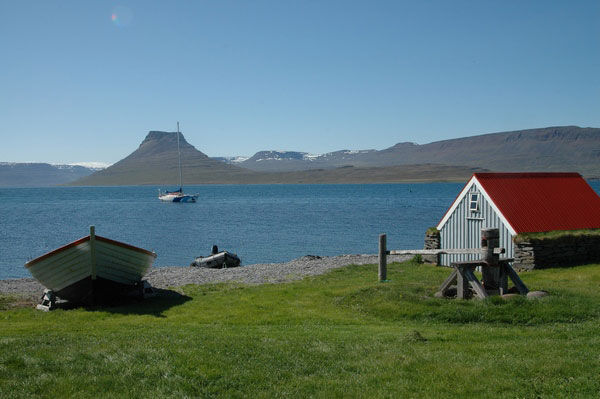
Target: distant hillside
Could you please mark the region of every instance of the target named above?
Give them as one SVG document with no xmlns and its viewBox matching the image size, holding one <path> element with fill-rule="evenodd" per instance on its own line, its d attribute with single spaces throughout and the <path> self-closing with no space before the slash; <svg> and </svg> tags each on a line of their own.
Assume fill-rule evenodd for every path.
<svg viewBox="0 0 600 399">
<path fill-rule="evenodd" d="M 0 162 L 0 187 L 38 187 L 59 185 L 68 183 L 89 175 L 98 170 L 97 168 L 91 168 L 73 165 L 53 165 L 45 163 L 8 163 Z"/>
<path fill-rule="evenodd" d="M 489 171 L 485 169 L 460 166 L 452 166 L 437 164 L 418 164 L 408 165 L 364 168 L 351 166 L 347 166 L 331 169 L 315 169 L 302 171 L 280 172 L 267 172 L 257 173 L 253 183 L 275 184 L 336 183 L 388 183 L 411 182 L 440 182 L 444 181 L 465 182 L 473 173 Z"/>
<path fill-rule="evenodd" d="M 435 164 L 414 165 L 374 168 L 362 168 L 350 166 L 336 168 L 286 172 L 256 172 L 210 158 L 189 144 L 180 132 L 180 140 L 184 185 L 221 183 L 228 184 L 268 184 L 291 183 L 358 183 L 420 181 L 464 181 L 475 171 L 482 171 L 481 169 L 461 166 L 451 166 Z M 150 131 L 137 150 L 127 157 L 108 168 L 76 181 L 72 185 L 138 185 L 149 184 L 177 186 L 178 178 L 177 132 L 166 132 Z M 302 159 L 303 155 L 295 154 L 291 156 Z"/>
<path fill-rule="evenodd" d="M 238 164 L 248 159 L 248 157 L 240 156 L 229 156 L 225 157 L 211 157 L 211 159 L 231 164 Z"/>
<path fill-rule="evenodd" d="M 212 159 L 207 156 L 188 143 L 180 132 L 184 184 L 327 183 L 355 183 L 421 181 L 464 181 L 475 171 L 576 171 L 587 177 L 600 177 L 600 128 L 560 127 L 548 128 L 489 134 L 443 141 L 422 145 L 411 143 L 400 143 L 385 150 L 338 151 L 318 156 L 294 151 L 263 151 L 244 161 L 239 158 Z M 127 157 L 108 168 L 76 181 L 76 185 L 127 185 L 150 184 L 176 186 L 178 182 L 177 132 L 150 131 L 137 150 Z"/>
<path fill-rule="evenodd" d="M 261 151 L 237 165 L 250 169 L 250 170 L 267 172 L 280 171 L 296 171 L 316 169 L 329 169 L 348 165 L 359 166 L 376 166 L 372 164 L 355 162 L 362 156 L 376 152 L 376 150 L 363 150 L 359 151 L 343 150 L 320 155 L 309 154 L 304 152 L 286 151 Z M 388 165 L 379 165 L 382 166 L 390 166 Z"/>
<path fill-rule="evenodd" d="M 375 167 L 429 163 L 478 167 L 499 171 L 576 171 L 587 177 L 600 177 L 600 128 L 582 128 L 574 126 L 564 126 L 497 133 L 440 141 L 422 145 L 411 143 L 399 143 L 387 149 L 379 151 L 372 150 L 354 151 L 339 151 L 321 155 L 289 158 L 275 151 L 262 151 L 238 165 L 256 171 L 328 169 L 349 165 L 360 167 Z"/>
</svg>

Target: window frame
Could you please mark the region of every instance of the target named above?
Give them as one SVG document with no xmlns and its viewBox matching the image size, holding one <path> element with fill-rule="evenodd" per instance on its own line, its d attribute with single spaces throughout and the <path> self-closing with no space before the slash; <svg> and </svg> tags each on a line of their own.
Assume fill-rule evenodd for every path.
<svg viewBox="0 0 600 399">
<path fill-rule="evenodd" d="M 469 195 L 468 208 L 471 213 L 476 213 L 480 212 L 480 206 L 479 202 L 480 198 L 480 193 L 472 192 L 470 192 Z M 473 207 L 473 204 L 475 204 L 475 207 Z M 472 198 L 475 197 L 475 199 Z"/>
</svg>

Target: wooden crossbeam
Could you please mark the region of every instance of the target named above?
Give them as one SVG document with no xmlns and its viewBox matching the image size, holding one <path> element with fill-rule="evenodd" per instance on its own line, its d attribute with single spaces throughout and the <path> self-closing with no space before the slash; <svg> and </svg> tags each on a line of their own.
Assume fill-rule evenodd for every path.
<svg viewBox="0 0 600 399">
<path fill-rule="evenodd" d="M 502 267 L 507 275 L 513 282 L 515 286 L 521 295 L 525 295 L 530 291 L 522 281 L 518 275 L 511 266 L 507 263 L 502 263 Z"/>
<path fill-rule="evenodd" d="M 454 269 L 449 276 L 442 284 L 440 287 L 439 291 L 443 294 L 452 284 L 456 282 L 457 276 L 457 271 L 458 270 Z"/>
<path fill-rule="evenodd" d="M 479 248 L 472 248 L 462 249 L 440 249 L 418 250 L 394 250 L 386 251 L 386 254 L 391 255 L 430 255 L 453 254 L 470 254 L 481 255 L 486 251 Z M 494 254 L 498 255 L 506 252 L 505 248 L 494 248 Z"/>
<path fill-rule="evenodd" d="M 470 285 L 478 298 L 481 299 L 488 297 L 488 295 L 486 291 L 477 278 L 474 274 L 472 269 L 468 267 L 464 267 L 464 273 Z"/>
</svg>

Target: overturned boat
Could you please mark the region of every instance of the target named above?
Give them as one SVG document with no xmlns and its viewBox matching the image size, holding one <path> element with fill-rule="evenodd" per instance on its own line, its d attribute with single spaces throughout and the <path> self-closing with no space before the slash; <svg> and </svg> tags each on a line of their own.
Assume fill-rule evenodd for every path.
<svg viewBox="0 0 600 399">
<path fill-rule="evenodd" d="M 132 290 L 143 289 L 141 279 L 148 271 L 157 255 L 153 252 L 127 244 L 95 235 L 95 227 L 90 226 L 90 235 L 59 248 L 30 261 L 25 264 L 32 276 L 59 298 L 78 303 L 89 304 L 112 302 L 117 298 L 130 294 Z"/>
<path fill-rule="evenodd" d="M 224 268 L 237 267 L 241 265 L 241 260 L 236 254 L 225 251 L 219 252 L 216 245 L 212 247 L 211 255 L 206 257 L 200 256 L 196 257 L 194 261 L 189 265 L 194 267 L 217 268 Z"/>
</svg>

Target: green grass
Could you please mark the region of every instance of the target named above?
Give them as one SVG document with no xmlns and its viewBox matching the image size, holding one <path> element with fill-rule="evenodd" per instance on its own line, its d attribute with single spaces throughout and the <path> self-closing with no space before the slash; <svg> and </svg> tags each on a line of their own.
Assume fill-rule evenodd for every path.
<svg viewBox="0 0 600 399">
<path fill-rule="evenodd" d="M 437 235 L 439 236 L 440 232 L 437 228 L 438 227 L 432 226 L 434 227 L 430 227 L 426 230 L 426 234 Z"/>
<path fill-rule="evenodd" d="M 518 243 L 523 242 L 527 242 L 531 240 L 549 240 L 562 238 L 566 238 L 586 236 L 596 236 L 600 235 L 600 229 L 582 229 L 580 230 L 566 230 L 564 231 L 560 230 L 544 232 L 520 233 L 514 237 L 514 241 Z"/>
<path fill-rule="evenodd" d="M 183 296 L 162 297 L 119 307 L 91 309 L 57 310 L 46 314 L 26 307 L 0 311 L 0 397 L 289 397 L 595 397 L 600 390 L 600 265 L 534 271 L 520 274 L 531 290 L 546 289 L 551 296 L 531 301 L 520 298 L 506 301 L 496 298 L 480 301 L 436 299 L 431 296 L 449 273 L 449 269 L 409 263 L 388 265 L 388 283 L 377 283 L 377 266 L 353 266 L 293 283 L 255 286 L 227 284 L 183 287 Z M 0 299 L 0 307 L 11 308 L 11 298 Z"/>
</svg>

